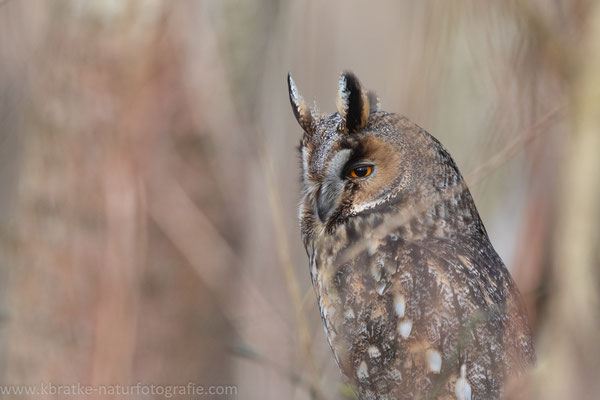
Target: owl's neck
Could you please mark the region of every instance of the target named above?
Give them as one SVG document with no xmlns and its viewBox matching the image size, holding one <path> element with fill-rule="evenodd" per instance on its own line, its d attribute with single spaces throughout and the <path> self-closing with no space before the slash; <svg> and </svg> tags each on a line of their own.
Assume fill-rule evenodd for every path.
<svg viewBox="0 0 600 400">
<path fill-rule="evenodd" d="M 369 247 L 390 236 L 399 238 L 406 242 L 426 242 L 431 240 L 452 239 L 458 236 L 468 236 L 475 240 L 487 242 L 489 240 L 483 224 L 467 187 L 461 183 L 427 193 L 415 193 L 408 198 L 397 198 L 384 205 L 351 217 L 331 231 L 316 227 L 308 221 L 302 221 L 307 226 L 314 228 L 306 231 L 310 233 L 305 238 L 305 245 L 309 244 L 328 250 L 327 256 L 335 258 L 350 256 L 342 254 L 349 252 L 356 254 L 369 249 Z M 312 251 L 307 247 L 309 255 Z"/>
</svg>

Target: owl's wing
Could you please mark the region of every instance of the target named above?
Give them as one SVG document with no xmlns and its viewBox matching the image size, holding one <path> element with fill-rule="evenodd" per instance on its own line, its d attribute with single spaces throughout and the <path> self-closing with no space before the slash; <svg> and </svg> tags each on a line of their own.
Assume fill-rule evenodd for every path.
<svg viewBox="0 0 600 400">
<path fill-rule="evenodd" d="M 427 393 L 454 396 L 457 385 L 472 391 L 474 398 L 499 398 L 503 382 L 509 374 L 523 370 L 533 357 L 530 335 L 517 290 L 507 270 L 485 236 L 479 239 L 465 237 L 448 239 L 432 238 L 407 242 L 398 234 L 391 234 L 351 260 L 336 266 L 331 276 L 323 268 L 317 283 L 320 306 L 327 333 L 340 368 L 349 379 L 358 383 L 364 398 L 369 398 L 369 393 L 390 393 L 397 398 L 415 398 Z"/>
<path fill-rule="evenodd" d="M 513 371 L 522 370 L 533 358 L 531 338 L 524 310 L 517 289 L 506 268 L 486 237 L 476 239 L 464 237 L 452 240 L 433 238 L 400 246 L 391 246 L 389 250 L 383 249 L 382 254 L 397 254 L 397 260 L 386 259 L 384 264 L 391 263 L 397 265 L 396 272 L 390 276 L 390 296 L 394 305 L 393 311 L 396 315 L 399 340 L 405 340 L 403 360 L 410 359 L 425 370 L 415 374 L 415 380 L 422 376 L 435 377 L 436 382 L 447 383 L 447 378 L 460 376 L 461 366 L 465 366 L 468 381 L 476 393 L 499 393 L 504 379 Z M 411 329 L 408 335 L 408 325 L 410 320 Z"/>
</svg>

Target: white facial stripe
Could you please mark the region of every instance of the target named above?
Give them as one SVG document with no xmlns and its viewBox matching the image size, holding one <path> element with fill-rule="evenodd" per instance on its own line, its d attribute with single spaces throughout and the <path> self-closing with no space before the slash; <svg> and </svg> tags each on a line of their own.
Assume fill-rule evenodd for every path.
<svg viewBox="0 0 600 400">
<path fill-rule="evenodd" d="M 304 178 L 304 182 L 307 183 L 308 181 L 308 152 L 306 148 L 304 146 L 302 149 L 303 174 Z"/>
<path fill-rule="evenodd" d="M 326 179 L 331 179 L 342 180 L 341 176 L 344 167 L 350 158 L 352 150 L 348 149 L 344 149 L 335 154 L 333 158 L 331 159 L 327 168 Z"/>
</svg>

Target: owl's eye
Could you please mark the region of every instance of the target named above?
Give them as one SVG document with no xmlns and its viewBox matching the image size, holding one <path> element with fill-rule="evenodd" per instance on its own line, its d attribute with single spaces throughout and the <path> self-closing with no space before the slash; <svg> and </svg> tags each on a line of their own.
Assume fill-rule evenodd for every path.
<svg viewBox="0 0 600 400">
<path fill-rule="evenodd" d="M 361 165 L 353 168 L 350 172 L 350 177 L 355 178 L 361 178 L 369 176 L 372 172 L 374 167 L 370 165 Z"/>
</svg>

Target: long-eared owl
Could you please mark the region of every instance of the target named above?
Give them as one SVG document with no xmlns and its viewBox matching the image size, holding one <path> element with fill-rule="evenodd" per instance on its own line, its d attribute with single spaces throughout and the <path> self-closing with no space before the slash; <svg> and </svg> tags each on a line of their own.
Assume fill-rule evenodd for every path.
<svg viewBox="0 0 600 400">
<path fill-rule="evenodd" d="M 288 74 L 289 95 L 295 117 L 304 131 L 300 146 L 302 165 L 302 193 L 299 213 L 302 237 L 309 259 L 310 271 L 327 337 L 341 372 L 356 389 L 360 399 L 495 399 L 502 395 L 503 385 L 509 377 L 521 374 L 534 359 L 531 336 L 519 293 L 508 271 L 492 246 L 469 191 L 453 159 L 436 139 L 405 117 L 379 110 L 377 97 L 371 91 L 364 91 L 353 73 L 345 72 L 340 77 L 336 104 L 339 112 L 323 115 L 307 107 L 292 79 Z"/>
</svg>

